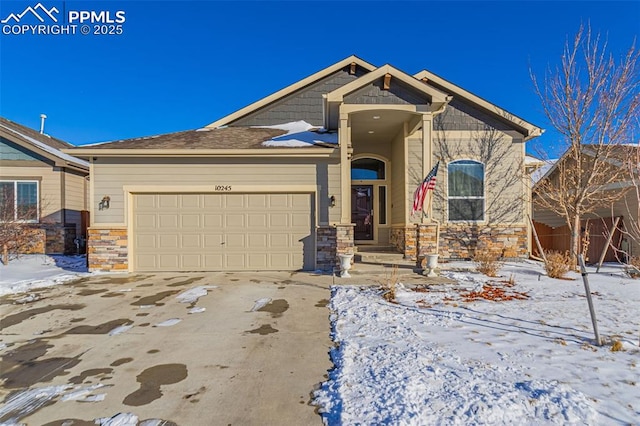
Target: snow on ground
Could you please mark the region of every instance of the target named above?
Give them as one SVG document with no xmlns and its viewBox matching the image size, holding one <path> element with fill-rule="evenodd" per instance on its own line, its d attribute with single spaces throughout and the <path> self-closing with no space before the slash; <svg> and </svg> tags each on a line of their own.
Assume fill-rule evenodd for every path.
<svg viewBox="0 0 640 426">
<path fill-rule="evenodd" d="M 257 127 L 276 129 L 287 131 L 284 135 L 278 136 L 263 142 L 261 145 L 273 147 L 308 147 L 313 146 L 319 143 L 330 144 L 338 144 L 338 135 L 334 132 L 326 132 L 323 128 L 318 128 L 304 121 L 293 122 L 280 124 L 269 126 L 259 126 Z"/>
<path fill-rule="evenodd" d="M 0 264 L 0 295 L 28 292 L 33 289 L 58 285 L 88 275 L 85 256 L 38 255 L 23 255 L 16 259 L 12 259 L 7 266 Z"/>
<path fill-rule="evenodd" d="M 395 304 L 384 300 L 381 289 L 375 287 L 339 286 L 332 287 L 331 308 L 332 336 L 336 345 L 331 354 L 335 366 L 328 379 L 316 393 L 314 403 L 319 406 L 326 424 L 472 425 L 495 424 L 640 424 L 640 316 L 640 281 L 624 277 L 619 268 L 608 266 L 602 273 L 589 275 L 600 334 L 605 340 L 605 346 L 596 347 L 582 280 L 578 274 L 572 274 L 573 280 L 556 280 L 542 275 L 542 268 L 534 262 L 508 263 L 501 271 L 503 279 L 492 279 L 473 272 L 444 272 L 457 283 L 426 286 L 419 292 L 399 285 Z M 612 341 L 622 342 L 623 351 L 612 351 Z M 508 282 L 512 275 L 515 283 Z"/>
</svg>

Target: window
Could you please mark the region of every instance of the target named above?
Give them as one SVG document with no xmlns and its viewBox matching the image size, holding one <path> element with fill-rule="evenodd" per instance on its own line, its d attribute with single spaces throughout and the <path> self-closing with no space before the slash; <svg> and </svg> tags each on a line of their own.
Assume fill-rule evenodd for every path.
<svg viewBox="0 0 640 426">
<path fill-rule="evenodd" d="M 385 180 L 385 162 L 371 158 L 363 158 L 352 161 L 351 166 L 351 180 Z"/>
<path fill-rule="evenodd" d="M 450 221 L 480 221 L 484 220 L 484 166 L 482 163 L 470 160 L 461 160 L 453 162 L 448 165 L 448 208 Z"/>
<path fill-rule="evenodd" d="M 39 211 L 38 198 L 38 182 L 32 181 L 0 181 L 0 220 L 5 222 L 10 221 L 38 222 Z"/>
</svg>

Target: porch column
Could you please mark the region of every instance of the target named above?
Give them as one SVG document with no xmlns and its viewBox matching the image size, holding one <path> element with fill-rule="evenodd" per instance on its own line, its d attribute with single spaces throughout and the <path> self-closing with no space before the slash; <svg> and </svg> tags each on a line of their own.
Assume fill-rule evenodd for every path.
<svg viewBox="0 0 640 426">
<path fill-rule="evenodd" d="M 429 172 L 433 166 L 432 128 L 432 117 L 431 113 L 423 113 L 422 118 L 422 180 Z M 427 205 L 428 211 L 425 211 L 425 214 L 421 215 L 421 223 L 425 224 L 425 216 L 428 216 L 430 221 L 432 217 L 432 202 Z M 429 198 L 433 196 L 433 194 L 429 194 Z"/>
<path fill-rule="evenodd" d="M 350 139 L 351 132 L 348 123 L 348 114 L 340 113 L 339 137 L 340 157 L 341 183 L 341 213 L 340 224 L 351 224 L 351 176 L 350 172 L 351 168 L 349 150 L 351 144 Z"/>
</svg>

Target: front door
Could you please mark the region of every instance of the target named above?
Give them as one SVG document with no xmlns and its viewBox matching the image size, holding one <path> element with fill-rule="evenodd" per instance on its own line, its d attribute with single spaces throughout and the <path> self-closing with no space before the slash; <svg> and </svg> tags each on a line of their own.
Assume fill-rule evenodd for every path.
<svg viewBox="0 0 640 426">
<path fill-rule="evenodd" d="M 358 185 L 351 188 L 351 206 L 352 212 L 351 221 L 355 224 L 354 235 L 354 240 L 374 240 L 373 199 L 373 185 Z"/>
</svg>

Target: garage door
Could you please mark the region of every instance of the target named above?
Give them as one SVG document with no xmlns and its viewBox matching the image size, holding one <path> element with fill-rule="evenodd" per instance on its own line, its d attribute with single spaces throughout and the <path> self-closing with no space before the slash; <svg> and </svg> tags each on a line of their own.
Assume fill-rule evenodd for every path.
<svg viewBox="0 0 640 426">
<path fill-rule="evenodd" d="M 133 194 L 133 268 L 137 271 L 230 271 L 253 270 L 294 270 L 314 268 L 315 253 L 313 203 L 312 194 Z"/>
</svg>

